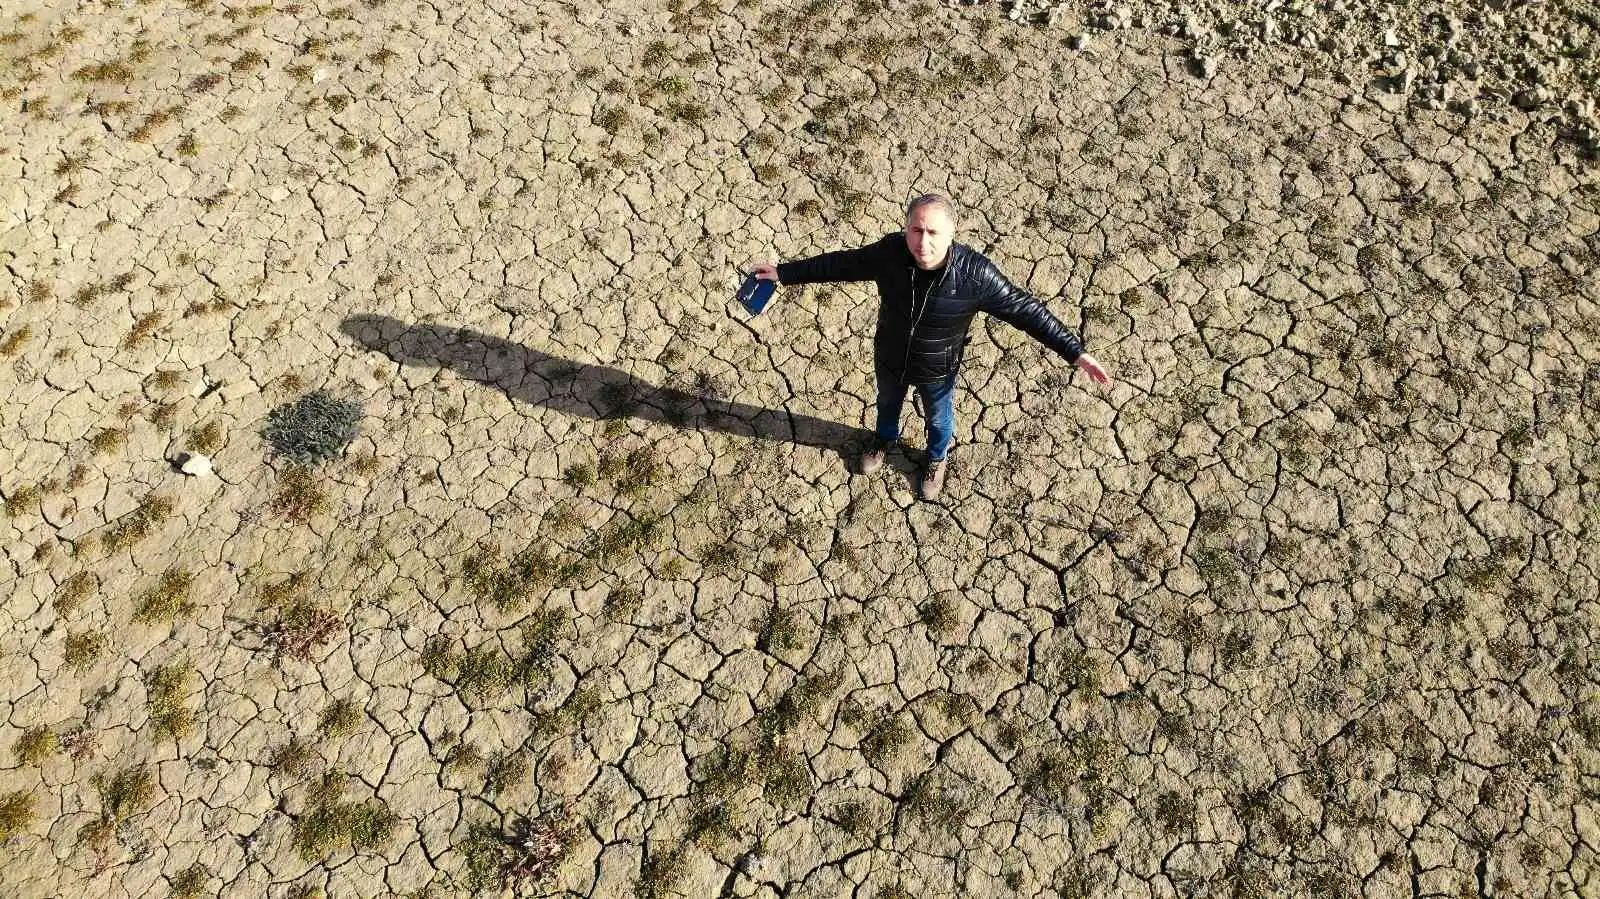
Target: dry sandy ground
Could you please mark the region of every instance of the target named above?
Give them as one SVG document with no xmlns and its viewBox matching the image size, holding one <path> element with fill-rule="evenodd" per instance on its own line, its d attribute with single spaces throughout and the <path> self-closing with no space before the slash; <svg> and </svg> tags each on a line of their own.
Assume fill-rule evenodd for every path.
<svg viewBox="0 0 1600 899">
<path fill-rule="evenodd" d="M 11 896 L 445 896 L 507 889 L 583 896 L 1593 896 L 1599 894 L 1600 296 L 1600 177 L 1513 109 L 1469 123 L 1346 84 L 1335 65 L 1280 48 L 1198 80 L 1168 39 L 1132 32 L 1069 50 L 1063 29 L 1012 26 L 999 8 L 870 3 L 635 5 L 489 2 L 12 2 L 0 18 L 0 352 L 0 545 L 0 879 Z M 943 502 L 913 500 L 914 449 L 870 479 L 846 468 L 870 414 L 873 295 L 858 285 L 790 292 L 754 323 L 729 314 L 736 264 L 857 244 L 895 228 L 908 195 L 943 187 L 971 210 L 964 236 L 1051 304 L 1119 378 L 1102 390 L 997 321 L 978 324 L 958 403 L 960 448 Z M 300 472 L 266 452 L 266 414 L 319 386 L 366 404 L 362 434 L 341 459 Z M 188 478 L 169 461 L 198 449 L 217 472 Z"/>
</svg>

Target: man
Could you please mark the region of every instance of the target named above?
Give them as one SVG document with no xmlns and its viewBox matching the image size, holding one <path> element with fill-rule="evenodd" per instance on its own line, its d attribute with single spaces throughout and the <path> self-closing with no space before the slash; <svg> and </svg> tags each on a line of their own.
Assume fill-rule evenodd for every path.
<svg viewBox="0 0 1600 899">
<path fill-rule="evenodd" d="M 954 241 L 957 215 L 954 204 L 944 196 L 929 193 L 908 204 L 904 234 L 892 233 L 868 246 L 781 264 L 759 263 L 750 270 L 759 278 L 790 285 L 845 281 L 875 281 L 881 300 L 874 343 L 877 390 L 877 422 L 873 444 L 861 459 L 860 472 L 870 474 L 881 468 L 887 452 L 900 438 L 900 418 L 908 388 L 915 386 L 923 399 L 928 429 L 927 463 L 920 481 L 921 496 L 932 501 L 943 491 L 949 451 L 954 441 L 954 390 L 973 315 L 982 310 L 1015 326 L 1082 369 L 1095 383 L 1109 383 L 1109 375 L 1038 299 L 1012 284 L 984 254 Z"/>
</svg>

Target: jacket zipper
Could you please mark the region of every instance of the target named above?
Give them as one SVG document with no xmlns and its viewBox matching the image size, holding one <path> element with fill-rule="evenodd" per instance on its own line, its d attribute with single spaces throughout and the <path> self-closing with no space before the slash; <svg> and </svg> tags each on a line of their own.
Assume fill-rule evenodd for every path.
<svg viewBox="0 0 1600 899">
<path fill-rule="evenodd" d="M 916 327 L 931 301 L 931 295 L 942 286 L 944 280 L 948 277 L 953 262 L 954 248 L 947 252 L 945 268 L 938 282 L 930 286 L 925 296 L 921 314 L 917 312 L 915 300 L 915 283 L 916 265 L 910 266 L 910 288 L 912 307 L 912 324 L 908 332 L 902 368 L 902 385 L 909 385 L 909 359 Z"/>
</svg>

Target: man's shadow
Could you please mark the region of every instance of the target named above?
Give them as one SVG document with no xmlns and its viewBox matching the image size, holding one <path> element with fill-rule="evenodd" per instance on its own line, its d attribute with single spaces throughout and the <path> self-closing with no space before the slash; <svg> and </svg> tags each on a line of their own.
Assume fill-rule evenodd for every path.
<svg viewBox="0 0 1600 899">
<path fill-rule="evenodd" d="M 865 430 L 781 409 L 770 409 L 698 395 L 681 389 L 652 385 L 616 368 L 570 361 L 472 330 L 425 323 L 409 324 L 377 314 L 358 314 L 343 320 L 340 330 L 365 346 L 403 365 L 448 367 L 466 378 L 500 389 L 510 398 L 581 417 L 600 420 L 629 419 L 814 447 L 834 452 L 847 460 L 869 437 Z"/>
</svg>

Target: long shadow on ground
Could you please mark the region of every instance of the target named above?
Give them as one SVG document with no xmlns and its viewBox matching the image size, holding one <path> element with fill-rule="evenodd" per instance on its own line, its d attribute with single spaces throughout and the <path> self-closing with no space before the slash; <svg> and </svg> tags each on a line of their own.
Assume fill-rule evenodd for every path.
<svg viewBox="0 0 1600 899">
<path fill-rule="evenodd" d="M 363 314 L 347 317 L 339 327 L 347 336 L 403 365 L 448 367 L 464 377 L 499 389 L 513 399 L 594 420 L 629 419 L 666 423 L 672 426 L 821 448 L 847 457 L 869 437 L 866 431 L 806 415 L 709 398 L 685 390 L 649 384 L 615 368 L 570 361 L 472 330 L 429 324 L 409 324 L 383 315 Z"/>
</svg>

